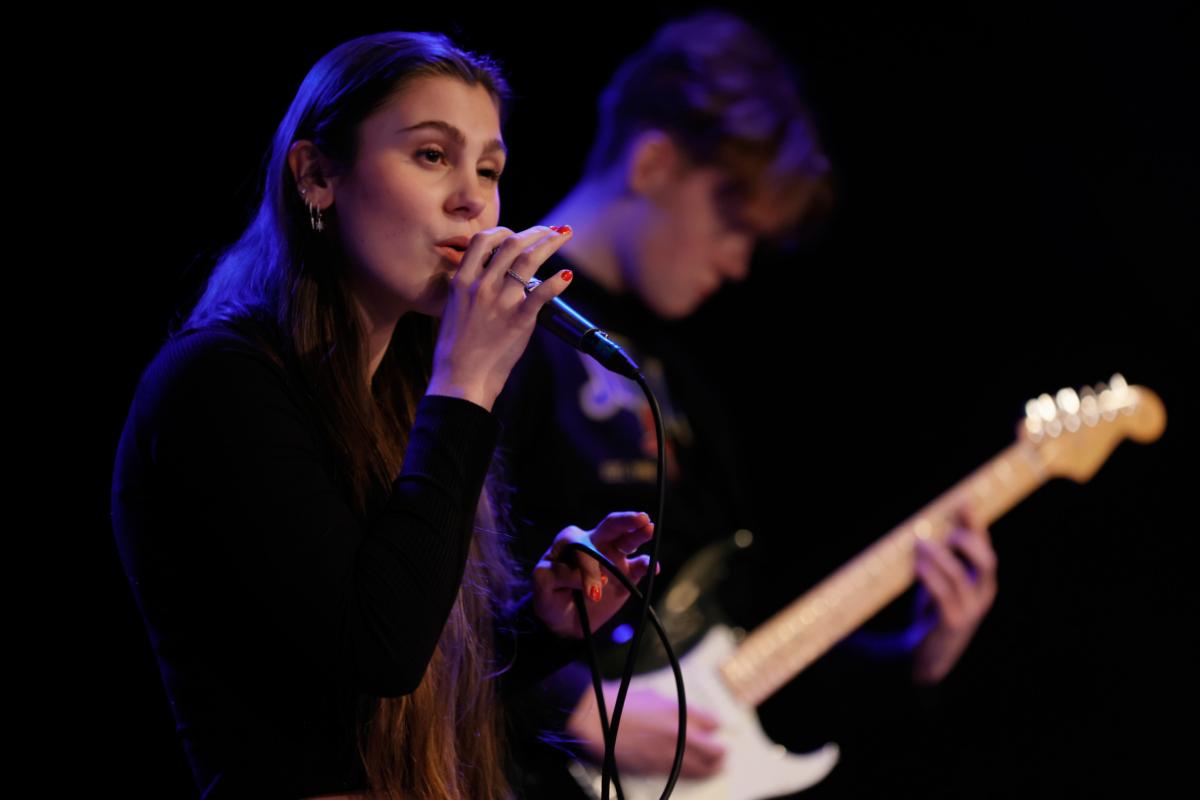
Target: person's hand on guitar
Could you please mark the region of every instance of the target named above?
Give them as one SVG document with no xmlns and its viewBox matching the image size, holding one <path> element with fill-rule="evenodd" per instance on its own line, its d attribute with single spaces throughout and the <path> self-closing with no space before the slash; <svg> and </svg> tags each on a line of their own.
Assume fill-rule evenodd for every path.
<svg viewBox="0 0 1200 800">
<path fill-rule="evenodd" d="M 992 606 L 997 592 L 997 557 L 986 528 L 973 522 L 965 511 L 959 514 L 959 525 L 944 544 L 931 540 L 918 540 L 916 547 L 916 572 L 921 584 L 918 599 L 918 626 L 921 617 L 936 613 L 936 622 L 926 624 L 932 627 L 913 651 L 913 679 L 920 684 L 931 685 L 941 681 L 958 661 L 982 620 Z"/>
<path fill-rule="evenodd" d="M 678 730 L 677 701 L 650 688 L 638 688 L 636 676 L 628 692 L 620 723 L 616 749 L 617 768 L 621 774 L 668 774 L 673 764 Z M 681 774 L 685 778 L 701 778 L 710 777 L 720 771 L 724 763 L 725 747 L 717 738 L 719 720 L 711 713 L 688 704 L 687 740 Z M 603 761 L 604 743 L 594 692 L 589 687 L 568 720 L 566 729 L 583 747 L 588 756 L 597 762 Z M 619 686 L 618 680 L 602 684 L 610 719 Z"/>
</svg>

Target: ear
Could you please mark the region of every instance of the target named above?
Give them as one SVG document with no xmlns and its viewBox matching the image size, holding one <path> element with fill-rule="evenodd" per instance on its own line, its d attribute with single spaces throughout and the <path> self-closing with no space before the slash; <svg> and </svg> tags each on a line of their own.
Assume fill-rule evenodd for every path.
<svg viewBox="0 0 1200 800">
<path fill-rule="evenodd" d="M 628 147 L 626 161 L 626 186 L 633 194 L 653 198 L 674 182 L 685 169 L 686 159 L 681 149 L 669 135 L 659 130 L 648 130 L 638 135 Z"/>
<path fill-rule="evenodd" d="M 333 175 L 332 164 L 310 140 L 297 140 L 290 146 L 287 156 L 287 163 L 297 187 L 303 194 L 305 202 L 311 203 L 321 210 L 328 208 L 333 202 L 337 182 Z"/>
</svg>

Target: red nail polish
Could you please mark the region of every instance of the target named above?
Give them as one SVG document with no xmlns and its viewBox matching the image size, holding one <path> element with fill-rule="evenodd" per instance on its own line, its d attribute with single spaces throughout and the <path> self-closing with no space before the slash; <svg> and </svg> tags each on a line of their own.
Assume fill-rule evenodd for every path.
<svg viewBox="0 0 1200 800">
<path fill-rule="evenodd" d="M 602 575 L 600 579 L 602 585 L 607 585 L 609 579 L 606 575 Z"/>
<path fill-rule="evenodd" d="M 573 232 L 573 229 L 568 225 L 564 225 L 562 226 L 551 226 L 551 229 L 556 231 L 561 235 L 566 235 Z"/>
<path fill-rule="evenodd" d="M 590 589 L 589 593 L 591 598 L 595 602 L 599 602 L 601 598 L 602 594 L 601 588 L 597 585 L 593 585 Z"/>
<path fill-rule="evenodd" d="M 564 270 L 561 274 L 562 279 L 566 282 L 570 282 L 573 278 L 573 274 L 571 270 Z"/>
</svg>

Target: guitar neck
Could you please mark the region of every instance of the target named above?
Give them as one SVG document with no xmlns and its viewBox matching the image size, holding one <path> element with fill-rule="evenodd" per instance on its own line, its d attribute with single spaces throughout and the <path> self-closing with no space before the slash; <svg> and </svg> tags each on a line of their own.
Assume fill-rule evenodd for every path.
<svg viewBox="0 0 1200 800">
<path fill-rule="evenodd" d="M 762 702 L 906 590 L 915 580 L 915 542 L 919 539 L 945 540 L 955 528 L 956 512 L 967 508 L 972 518 L 984 526 L 993 522 L 1047 481 L 1050 475 L 1037 448 L 1022 438 L 994 457 L 762 625 L 743 641 L 734 655 L 720 669 L 732 693 L 753 706 Z"/>
</svg>

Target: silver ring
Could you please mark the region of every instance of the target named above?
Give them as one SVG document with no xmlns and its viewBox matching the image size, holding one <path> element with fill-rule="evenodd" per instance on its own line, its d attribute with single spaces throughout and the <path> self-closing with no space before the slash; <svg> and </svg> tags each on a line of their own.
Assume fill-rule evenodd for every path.
<svg viewBox="0 0 1200 800">
<path fill-rule="evenodd" d="M 527 281 L 520 275 L 510 268 L 507 271 L 507 275 L 522 285 L 527 295 L 540 284 L 542 282 L 536 278 L 532 278 Z"/>
</svg>

